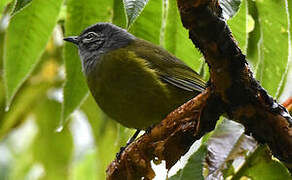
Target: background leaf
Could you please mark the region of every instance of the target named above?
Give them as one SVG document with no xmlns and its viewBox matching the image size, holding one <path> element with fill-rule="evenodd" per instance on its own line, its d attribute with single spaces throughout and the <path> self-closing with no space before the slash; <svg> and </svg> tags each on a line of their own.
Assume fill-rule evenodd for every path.
<svg viewBox="0 0 292 180">
<path fill-rule="evenodd" d="M 244 53 L 246 53 L 247 46 L 248 40 L 247 24 L 248 25 L 247 19 L 248 13 L 247 0 L 242 0 L 242 1 L 240 4 L 240 8 L 233 18 L 228 20 L 228 24 L 232 31 L 235 38 L 239 45 L 239 46 L 243 52 Z"/>
<path fill-rule="evenodd" d="M 218 2 L 220 3 L 220 5 L 222 8 L 222 13 L 223 17 L 227 20 L 234 16 L 237 12 L 239 9 L 239 5 L 240 7 L 241 0 L 222 0 Z"/>
<path fill-rule="evenodd" d="M 256 150 L 247 160 L 247 162 L 241 168 L 237 174 L 232 178 L 232 180 L 236 180 L 243 176 L 249 177 L 253 179 L 254 180 L 287 180 L 291 179 L 291 176 L 288 171 L 283 164 L 282 164 L 278 161 L 272 158 L 270 151 L 267 147 L 268 146 L 261 146 L 256 149 Z"/>
<path fill-rule="evenodd" d="M 45 96 L 46 96 L 47 91 L 51 86 L 47 83 L 41 83 L 43 84 L 38 84 L 30 86 L 23 88 L 22 93 L 16 96 L 14 101 L 11 105 L 11 107 L 8 113 L 4 114 L 4 116 L 2 116 L 2 120 L 0 122 L 0 139 L 4 137 L 9 131 L 19 123 L 25 119 L 32 111 L 35 106 L 39 103 L 41 98 Z"/>
<path fill-rule="evenodd" d="M 140 15 L 135 22 L 130 28 L 129 32 L 138 37 L 151 42 L 155 44 L 160 45 L 161 30 L 163 13 L 162 6 L 163 8 L 162 1 L 163 0 L 149 0 L 149 1 L 145 8 Z M 150 17 L 157 17 L 155 18 L 148 18 Z"/>
<path fill-rule="evenodd" d="M 100 179 L 98 176 L 99 173 L 95 173 L 97 172 L 98 161 L 96 161 L 97 157 L 96 156 L 96 151 L 90 152 L 85 155 L 85 156 L 84 160 L 77 164 L 73 171 L 73 180 L 78 180 L 82 179 L 91 180 L 95 180 Z"/>
<path fill-rule="evenodd" d="M 127 18 L 125 13 L 125 9 L 124 5 L 123 0 L 114 0 L 113 11 L 114 9 L 112 23 L 120 27 L 125 28 L 126 28 L 127 22 Z"/>
<path fill-rule="evenodd" d="M 257 144 L 253 138 L 249 137 L 244 134 L 244 127 L 240 124 L 230 120 L 224 119 L 215 129 L 212 135 L 208 139 L 207 143 L 208 153 L 206 160 L 208 171 L 208 175 L 206 179 L 222 179 L 224 171 L 232 164 L 233 160 L 240 156 L 244 156 L 248 151 L 248 153 L 252 152 L 255 148 Z"/>
<path fill-rule="evenodd" d="M 150 0 L 124 0 L 124 4 L 127 16 L 127 30 L 131 26 L 140 14 L 148 2 Z"/>
<path fill-rule="evenodd" d="M 12 1 L 13 0 L 1 0 L 0 3 L 0 13 L 4 12 L 3 11 L 3 10 L 8 3 Z M 1 18 L 1 14 L 0 16 Z"/>
<path fill-rule="evenodd" d="M 246 153 L 250 153 L 255 149 L 256 145 L 256 141 L 250 137 L 246 136 L 244 133 L 244 129 L 242 125 L 230 120 L 224 119 L 219 121 L 214 131 L 204 136 L 202 144 L 198 150 L 194 153 L 191 156 L 186 163 L 185 167 L 178 172 L 174 177 L 170 178 L 174 180 L 203 179 L 209 180 L 214 179 L 221 179 L 226 178 L 227 175 L 233 175 L 234 172 L 232 164 L 235 159 L 241 156 L 245 157 Z"/>
<path fill-rule="evenodd" d="M 200 60 L 202 56 L 198 50 L 194 46 L 191 40 L 189 39 L 188 32 L 183 26 L 180 19 L 179 13 L 177 7 L 176 1 L 170 0 L 168 1 L 167 14 L 166 25 L 165 29 L 164 42 L 162 42 L 165 48 L 195 70 L 198 71 L 201 66 L 203 62 L 204 61 Z"/>
<path fill-rule="evenodd" d="M 183 169 L 177 172 L 177 174 L 168 179 L 173 180 L 193 180 L 191 179 L 200 180 L 204 180 L 203 171 L 204 164 L 205 158 L 207 154 L 207 146 L 204 144 L 202 144 L 198 150 L 191 156 Z"/>
<path fill-rule="evenodd" d="M 286 11 L 286 6 L 285 1 L 278 1 L 273 0 L 269 1 L 256 1 L 256 6 L 258 10 L 259 16 L 260 29 L 261 33 L 259 44 L 259 60 L 256 69 L 256 77 L 261 83 L 264 88 L 268 91 L 270 95 L 275 96 L 279 95 L 278 91 L 284 83 L 281 81 L 287 74 L 287 67 L 289 50 L 288 47 L 288 27 L 288 15 Z"/>
<path fill-rule="evenodd" d="M 62 49 L 56 45 L 56 40 L 53 36 L 50 40 L 46 47 L 44 52 L 41 57 L 38 64 L 34 69 L 29 78 L 23 85 L 16 94 L 8 112 L 5 112 L 5 95 L 4 90 L 3 83 L 1 83 L 0 89 L 1 93 L 0 98 L 0 139 L 7 135 L 12 129 L 19 126 L 26 121 L 29 116 L 33 113 L 33 109 L 37 106 L 49 96 L 48 93 L 54 88 L 59 88 L 62 84 L 62 80 L 58 74 L 58 72 L 60 69 L 59 64 L 62 60 Z M 1 78 L 0 83 L 3 82 Z"/>
<path fill-rule="evenodd" d="M 248 39 L 247 54 L 247 58 L 249 63 L 254 71 L 255 71 L 258 63 L 259 57 L 259 42 L 261 34 L 258 10 L 256 6 L 256 2 L 251 0 L 248 0 L 248 10 L 250 17 L 254 22 L 254 27 L 252 31 L 248 33 Z"/>
<path fill-rule="evenodd" d="M 15 0 L 16 3 L 14 8 L 12 14 L 13 15 L 24 8 L 25 6 L 29 5 L 29 3 L 33 0 Z"/>
<path fill-rule="evenodd" d="M 39 130 L 34 143 L 34 147 L 33 156 L 36 162 L 40 163 L 44 166 L 45 170 L 45 174 L 42 179 L 48 180 L 52 179 L 57 180 L 61 180 L 68 179 L 69 175 L 69 165 L 71 160 L 73 147 L 73 142 L 71 134 L 68 127 L 65 127 L 62 133 L 58 133 L 54 130 L 58 127 L 58 120 L 61 116 L 61 104 L 53 100 L 47 100 L 38 106 L 36 111 L 37 123 Z M 52 122 L 52 118 L 57 119 Z"/>
<path fill-rule="evenodd" d="M 13 97 L 18 89 L 27 78 L 37 63 L 39 58 L 43 51 L 47 43 L 55 25 L 57 20 L 62 2 L 62 0 L 46 1 L 38 0 L 34 0 L 32 3 L 20 12 L 13 16 L 7 31 L 5 48 L 4 61 L 4 75 L 6 91 L 7 101 L 7 106 L 9 106 Z"/>
</svg>

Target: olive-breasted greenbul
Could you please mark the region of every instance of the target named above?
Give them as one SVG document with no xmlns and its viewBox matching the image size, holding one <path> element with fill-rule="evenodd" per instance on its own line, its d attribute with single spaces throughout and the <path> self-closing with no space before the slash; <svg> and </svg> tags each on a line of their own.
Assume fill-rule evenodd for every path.
<svg viewBox="0 0 292 180">
<path fill-rule="evenodd" d="M 65 38 L 64 40 L 71 42 L 78 46 L 79 53 L 81 60 L 84 74 L 85 74 L 89 88 L 98 105 L 107 115 L 128 128 L 145 129 L 161 121 L 169 113 L 204 90 L 205 84 L 198 74 L 173 55 L 162 48 L 147 41 L 137 38 L 125 30 L 109 23 L 98 23 L 87 28 L 78 36 L 73 36 Z"/>
</svg>

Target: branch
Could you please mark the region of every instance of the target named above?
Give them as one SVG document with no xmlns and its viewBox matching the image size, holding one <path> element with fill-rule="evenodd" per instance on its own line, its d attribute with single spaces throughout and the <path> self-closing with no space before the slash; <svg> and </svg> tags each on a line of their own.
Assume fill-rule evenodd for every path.
<svg viewBox="0 0 292 180">
<path fill-rule="evenodd" d="M 224 111 L 228 114 L 229 118 L 237 120 L 245 126 L 246 132 L 252 134 L 255 139 L 261 143 L 267 143 L 272 151 L 273 155 L 282 161 L 288 163 L 292 164 L 292 118 L 284 107 L 279 104 L 270 96 L 267 93 L 254 78 L 245 57 L 233 38 L 229 29 L 225 21 L 221 15 L 222 11 L 216 0 L 178 0 L 178 5 L 181 17 L 184 27 L 188 29 L 190 37 L 193 42 L 200 50 L 203 54 L 210 68 L 211 84 L 212 91 L 219 97 L 223 103 Z"/>
<path fill-rule="evenodd" d="M 207 90 L 169 114 L 161 123 L 152 128 L 150 132 L 146 133 L 126 148 L 126 149 L 121 155 L 120 159 L 117 159 L 111 163 L 107 170 L 107 180 L 122 180 L 126 179 L 131 180 L 141 179 L 143 176 L 145 180 L 151 179 L 155 176 L 150 163 L 152 159 L 154 162 L 164 160 L 166 161 L 166 168 L 169 169 L 178 161 L 183 154 L 185 154 L 194 142 L 199 139 L 207 132 L 211 131 L 215 127 L 216 121 L 219 117 L 220 112 L 218 112 L 218 98 L 210 96 L 210 89 Z M 214 111 L 212 113 L 206 113 Z"/>
</svg>

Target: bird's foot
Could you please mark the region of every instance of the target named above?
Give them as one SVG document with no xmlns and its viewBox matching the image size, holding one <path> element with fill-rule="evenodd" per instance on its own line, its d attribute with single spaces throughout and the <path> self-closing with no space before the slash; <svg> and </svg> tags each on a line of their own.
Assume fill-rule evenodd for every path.
<svg viewBox="0 0 292 180">
<path fill-rule="evenodd" d="M 151 132 L 151 131 L 155 125 L 151 125 L 151 126 L 147 128 L 145 132 L 147 133 L 145 134 L 150 134 Z"/>
</svg>

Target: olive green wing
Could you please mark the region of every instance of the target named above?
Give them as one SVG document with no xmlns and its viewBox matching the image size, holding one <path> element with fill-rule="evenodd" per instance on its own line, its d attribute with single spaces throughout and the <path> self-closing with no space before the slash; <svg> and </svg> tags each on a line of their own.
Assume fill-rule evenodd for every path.
<svg viewBox="0 0 292 180">
<path fill-rule="evenodd" d="M 178 87 L 187 91 L 198 91 L 200 92 L 204 90 L 205 88 L 205 83 L 200 79 L 199 79 L 200 77 L 193 76 L 191 77 L 186 77 L 183 73 L 181 74 L 177 74 L 173 75 L 174 73 L 172 74 L 160 74 L 160 75 L 162 79 L 163 80 L 177 87 Z"/>
<path fill-rule="evenodd" d="M 138 39 L 138 40 L 131 44 L 129 48 L 131 49 L 134 48 L 133 50 L 137 56 L 142 57 L 140 58 L 146 59 L 150 67 L 155 70 L 162 80 L 179 88 L 183 89 L 187 91 L 197 91 L 201 92 L 205 89 L 206 85 L 204 81 L 197 73 L 181 61 L 162 48 L 143 40 Z"/>
</svg>

